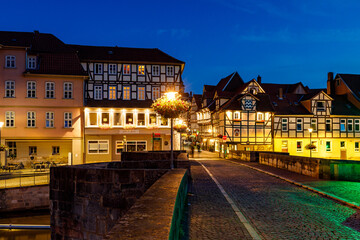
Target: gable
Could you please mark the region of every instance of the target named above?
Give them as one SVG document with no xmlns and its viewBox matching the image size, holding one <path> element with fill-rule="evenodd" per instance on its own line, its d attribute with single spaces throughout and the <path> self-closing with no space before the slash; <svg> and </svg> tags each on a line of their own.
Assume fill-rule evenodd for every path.
<svg viewBox="0 0 360 240">
<path fill-rule="evenodd" d="M 247 85 L 243 91 L 242 90 L 241 94 L 245 94 L 249 93 L 254 95 L 260 93 L 265 93 L 264 89 L 260 86 L 258 82 L 254 80 L 251 80 Z"/>
</svg>

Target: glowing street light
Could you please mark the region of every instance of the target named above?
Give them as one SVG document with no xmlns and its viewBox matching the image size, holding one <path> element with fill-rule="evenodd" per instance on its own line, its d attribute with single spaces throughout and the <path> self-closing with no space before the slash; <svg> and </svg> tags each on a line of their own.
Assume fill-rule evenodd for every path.
<svg viewBox="0 0 360 240">
<path fill-rule="evenodd" d="M 176 98 L 177 92 L 166 92 L 165 94 L 169 101 L 170 100 L 175 100 Z"/>
</svg>

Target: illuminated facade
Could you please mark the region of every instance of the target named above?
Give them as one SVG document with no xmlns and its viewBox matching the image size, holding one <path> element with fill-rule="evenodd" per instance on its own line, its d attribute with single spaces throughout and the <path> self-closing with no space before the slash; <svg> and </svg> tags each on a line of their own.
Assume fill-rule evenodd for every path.
<svg viewBox="0 0 360 240">
<path fill-rule="evenodd" d="M 85 84 L 85 128 L 84 137 L 86 162 L 120 160 L 122 151 L 170 150 L 170 123 L 153 112 L 150 107 L 153 101 L 162 96 L 165 92 L 174 91 L 183 93 L 184 88 L 181 76 L 184 67 L 184 63 L 156 49 L 123 48 L 117 47 L 101 47 L 70 45 L 77 51 L 83 67 L 89 77 Z M 179 138 L 175 136 L 175 149 L 179 149 Z"/>
</svg>

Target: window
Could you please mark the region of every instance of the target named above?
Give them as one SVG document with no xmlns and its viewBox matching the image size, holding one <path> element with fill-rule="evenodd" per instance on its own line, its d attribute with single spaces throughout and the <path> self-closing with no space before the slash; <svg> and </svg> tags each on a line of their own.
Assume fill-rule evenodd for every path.
<svg viewBox="0 0 360 240">
<path fill-rule="evenodd" d="M 157 122 L 157 117 L 155 113 L 153 113 L 149 115 L 149 124 L 155 124 L 156 126 Z"/>
<path fill-rule="evenodd" d="M 341 119 L 340 122 L 340 130 L 341 132 L 345 132 L 346 130 L 346 120 L 345 119 Z"/>
<path fill-rule="evenodd" d="M 264 121 L 264 114 L 262 113 L 257 113 L 257 121 Z"/>
<path fill-rule="evenodd" d="M 52 146 L 52 155 L 59 155 L 60 153 L 60 147 L 58 146 Z"/>
<path fill-rule="evenodd" d="M 160 74 L 160 67 L 158 65 L 154 65 L 153 67 L 152 65 L 152 75 L 155 76 L 159 76 Z"/>
<path fill-rule="evenodd" d="M 122 125 L 121 118 L 121 113 L 117 112 L 115 113 L 114 114 L 114 118 L 113 125 L 118 126 Z"/>
<path fill-rule="evenodd" d="M 240 112 L 235 112 L 234 115 L 234 120 L 240 120 Z"/>
<path fill-rule="evenodd" d="M 145 66 L 143 65 L 138 65 L 138 75 L 145 75 Z"/>
<path fill-rule="evenodd" d="M 5 81 L 5 97 L 10 98 L 14 98 L 15 96 L 15 81 Z"/>
<path fill-rule="evenodd" d="M 133 113 L 126 113 L 125 123 L 128 124 L 134 124 L 133 119 Z"/>
<path fill-rule="evenodd" d="M 317 119 L 311 119 L 311 128 L 314 130 L 312 131 L 317 131 Z"/>
<path fill-rule="evenodd" d="M 253 101 L 250 99 L 246 99 L 244 103 L 245 109 L 247 110 L 251 110 L 253 107 Z"/>
<path fill-rule="evenodd" d="M 36 57 L 28 57 L 28 63 L 27 68 L 30 69 L 36 69 Z"/>
<path fill-rule="evenodd" d="M 287 140 L 283 140 L 282 143 L 282 152 L 288 152 L 288 141 Z"/>
<path fill-rule="evenodd" d="M 109 100 L 116 100 L 116 86 L 109 86 Z"/>
<path fill-rule="evenodd" d="M 360 130 L 360 120 L 359 119 L 355 119 L 355 132 L 359 132 Z"/>
<path fill-rule="evenodd" d="M 37 147 L 35 146 L 29 146 L 29 155 L 37 155 Z"/>
<path fill-rule="evenodd" d="M 145 126 L 145 114 L 143 113 L 138 113 L 137 120 L 137 126 Z"/>
<path fill-rule="evenodd" d="M 146 141 L 128 141 L 125 143 L 126 147 L 126 151 L 129 152 L 142 151 L 146 151 L 146 147 L 147 143 Z"/>
<path fill-rule="evenodd" d="M 15 112 L 11 111 L 7 111 L 6 113 L 5 111 L 5 126 L 8 127 L 14 127 L 15 125 Z"/>
<path fill-rule="evenodd" d="M 332 148 L 331 150 L 332 145 L 331 147 L 331 141 L 326 141 L 326 146 L 325 144 L 326 148 L 326 152 L 331 152 Z"/>
<path fill-rule="evenodd" d="M 65 82 L 64 85 L 64 98 L 67 99 L 72 99 L 73 97 L 73 84 L 70 82 Z"/>
<path fill-rule="evenodd" d="M 340 141 L 340 146 L 341 148 L 345 148 L 345 141 Z"/>
<path fill-rule="evenodd" d="M 138 100 L 145 100 L 145 87 L 138 87 Z"/>
<path fill-rule="evenodd" d="M 167 66 L 166 69 L 166 75 L 169 76 L 174 76 L 174 67 L 172 66 Z"/>
<path fill-rule="evenodd" d="M 303 129 L 303 120 L 301 119 L 297 119 L 297 123 L 296 128 L 297 131 L 302 131 Z"/>
<path fill-rule="evenodd" d="M 46 85 L 45 90 L 45 98 L 55 98 L 55 83 L 53 82 L 46 82 L 45 85 Z"/>
<path fill-rule="evenodd" d="M 325 102 L 323 101 L 317 101 L 317 111 L 325 111 Z"/>
<path fill-rule="evenodd" d="M 128 86 L 124 86 L 123 89 L 123 100 L 130 100 L 130 87 Z"/>
<path fill-rule="evenodd" d="M 102 100 L 102 86 L 94 86 L 94 99 L 97 100 Z"/>
<path fill-rule="evenodd" d="M 110 123 L 109 114 L 110 113 L 101 113 L 101 124 L 104 125 L 108 125 Z"/>
<path fill-rule="evenodd" d="M 117 71 L 117 65 L 115 64 L 109 64 L 108 67 L 108 71 L 109 75 L 116 75 Z"/>
<path fill-rule="evenodd" d="M 157 100 L 155 99 L 160 98 L 160 87 L 153 87 L 152 90 L 152 100 Z"/>
<path fill-rule="evenodd" d="M 326 131 L 329 132 L 330 132 L 332 128 L 331 125 L 331 119 L 327 119 L 326 122 Z"/>
<path fill-rule="evenodd" d="M 27 81 L 27 98 L 35 98 L 36 96 L 36 82 L 34 81 Z"/>
<path fill-rule="evenodd" d="M 297 146 L 297 152 L 302 152 L 302 141 L 298 141 L 296 142 Z"/>
<path fill-rule="evenodd" d="M 88 153 L 91 154 L 108 154 L 109 148 L 109 141 L 107 140 L 89 140 L 88 143 Z"/>
<path fill-rule="evenodd" d="M 16 157 L 17 155 L 17 153 L 16 142 L 7 142 L 7 145 L 9 148 L 7 152 L 7 156 L 12 156 Z"/>
<path fill-rule="evenodd" d="M 34 111 L 31 111 L 27 112 L 27 127 L 36 127 L 36 113 Z"/>
<path fill-rule="evenodd" d="M 168 119 L 167 118 L 161 117 L 161 126 L 168 126 Z"/>
<path fill-rule="evenodd" d="M 126 75 L 130 75 L 131 71 L 130 70 L 130 65 L 128 64 L 125 65 L 124 63 L 123 68 L 123 74 Z"/>
<path fill-rule="evenodd" d="M 89 113 L 89 125 L 92 126 L 96 126 L 98 125 L 97 120 L 97 113 Z"/>
<path fill-rule="evenodd" d="M 288 131 L 288 119 L 286 118 L 282 118 L 282 131 Z"/>
<path fill-rule="evenodd" d="M 103 64 L 99 63 L 95 63 L 94 66 L 94 74 L 102 74 L 103 72 Z"/>
<path fill-rule="evenodd" d="M 16 66 L 16 58 L 17 57 L 13 56 L 7 55 L 9 56 L 5 56 L 5 68 L 15 68 Z"/>
<path fill-rule="evenodd" d="M 352 132 L 353 130 L 353 120 L 352 119 L 348 119 L 347 126 L 348 132 Z"/>
<path fill-rule="evenodd" d="M 52 112 L 46 112 L 46 128 L 53 128 L 54 126 L 54 113 Z"/>
<path fill-rule="evenodd" d="M 116 141 L 115 149 L 115 153 L 118 154 L 122 154 L 120 153 L 124 151 L 124 146 L 125 148 L 124 143 L 124 141 Z"/>
<path fill-rule="evenodd" d="M 72 113 L 70 112 L 65 112 L 64 115 L 64 128 L 71 128 L 72 126 Z"/>
<path fill-rule="evenodd" d="M 354 151 L 357 152 L 359 152 L 359 142 L 355 142 L 355 147 Z M 9 150 L 10 150 L 10 149 L 9 148 Z"/>
</svg>

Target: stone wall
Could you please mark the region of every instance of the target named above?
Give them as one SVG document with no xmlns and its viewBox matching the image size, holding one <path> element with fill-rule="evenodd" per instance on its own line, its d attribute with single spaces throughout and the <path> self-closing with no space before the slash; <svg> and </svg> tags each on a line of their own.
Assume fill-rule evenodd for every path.
<svg viewBox="0 0 360 240">
<path fill-rule="evenodd" d="M 50 195 L 51 227 L 52 235 L 52 239 L 103 239 L 106 233 L 113 227 L 116 222 L 154 182 L 167 172 L 167 169 L 122 169 L 113 162 L 111 166 L 107 163 L 94 164 L 70 166 L 51 168 Z"/>
<path fill-rule="evenodd" d="M 231 153 L 229 156 L 230 158 L 239 159 L 243 161 L 254 162 L 259 162 L 259 154 L 262 153 L 274 153 L 274 152 L 256 151 L 252 151 L 236 150 L 231 150 L 230 153 Z M 289 155 L 289 153 L 283 153 L 278 152 L 275 154 L 285 155 Z"/>
<path fill-rule="evenodd" d="M 41 186 L 35 186 L 16 188 L 4 189 L 0 189 L 0 212 L 23 211 L 30 210 L 45 209 L 49 209 L 49 185 L 43 185 Z"/>
</svg>

